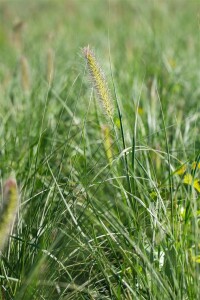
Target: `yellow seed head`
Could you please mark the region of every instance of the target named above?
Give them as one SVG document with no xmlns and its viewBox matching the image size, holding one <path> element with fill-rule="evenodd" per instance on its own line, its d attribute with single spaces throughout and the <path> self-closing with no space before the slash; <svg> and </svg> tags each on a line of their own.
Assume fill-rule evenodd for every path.
<svg viewBox="0 0 200 300">
<path fill-rule="evenodd" d="M 11 227 L 15 219 L 16 213 L 17 213 L 18 203 L 18 193 L 17 184 L 15 180 L 13 179 L 8 179 L 5 183 L 3 190 L 3 203 L 2 208 L 0 212 L 0 250 L 2 250 L 4 246 L 10 232 Z"/>
<path fill-rule="evenodd" d="M 47 82 L 49 83 L 50 86 L 52 84 L 54 73 L 54 54 L 52 49 L 48 49 L 47 56 L 47 62 L 46 69 L 47 75 L 46 73 L 47 78 Z"/>
<path fill-rule="evenodd" d="M 24 22 L 21 20 L 17 20 L 13 25 L 13 42 L 16 50 L 20 53 L 21 53 L 23 46 L 23 35 L 22 37 L 23 30 L 25 26 Z"/>
<path fill-rule="evenodd" d="M 31 84 L 30 75 L 29 65 L 26 57 L 24 56 L 22 56 L 20 61 L 21 67 L 21 84 L 24 91 L 24 92 L 28 92 L 30 89 Z"/>
<path fill-rule="evenodd" d="M 108 162 L 111 164 L 113 160 L 112 144 L 112 140 L 111 136 L 110 129 L 108 126 L 104 125 L 103 127 L 102 125 L 102 133 L 104 145 L 105 152 L 107 157 Z"/>
<path fill-rule="evenodd" d="M 108 117 L 112 118 L 113 116 L 113 108 L 109 91 L 108 86 L 103 73 L 101 69 L 98 64 L 93 52 L 91 50 L 88 45 L 88 47 L 83 48 L 83 53 L 86 60 L 91 79 L 94 87 L 100 100 L 105 111 L 108 116 Z"/>
</svg>

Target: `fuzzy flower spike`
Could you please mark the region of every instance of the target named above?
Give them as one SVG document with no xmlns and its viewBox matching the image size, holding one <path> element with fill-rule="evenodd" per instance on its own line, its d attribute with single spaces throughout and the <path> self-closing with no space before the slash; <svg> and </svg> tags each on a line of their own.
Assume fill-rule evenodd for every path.
<svg viewBox="0 0 200 300">
<path fill-rule="evenodd" d="M 15 220 L 16 215 L 18 206 L 18 191 L 17 184 L 15 180 L 16 179 L 9 178 L 5 183 L 3 190 L 3 203 L 2 207 L 0 211 L 0 251 L 3 249 L 7 240 L 12 226 Z"/>
<path fill-rule="evenodd" d="M 113 117 L 113 108 L 109 91 L 107 83 L 104 75 L 97 61 L 93 52 L 90 48 L 89 46 L 83 48 L 83 53 L 87 63 L 87 67 L 90 74 L 91 80 L 94 87 L 102 105 L 108 117 L 111 118 Z"/>
</svg>

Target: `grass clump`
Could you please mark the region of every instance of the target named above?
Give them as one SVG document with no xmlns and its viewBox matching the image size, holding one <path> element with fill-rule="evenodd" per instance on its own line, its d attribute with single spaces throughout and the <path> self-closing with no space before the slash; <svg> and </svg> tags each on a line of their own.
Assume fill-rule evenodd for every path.
<svg viewBox="0 0 200 300">
<path fill-rule="evenodd" d="M 200 295 L 199 276 L 200 260 L 199 235 L 199 175 L 199 93 L 199 41 L 197 16 L 198 2 L 178 1 L 107 1 L 87 0 L 83 5 L 82 1 L 37 1 L 30 3 L 24 0 L 0 3 L 0 54 L 1 58 L 0 79 L 0 173 L 2 183 L 13 171 L 20 187 L 20 203 L 15 202 L 19 197 L 15 180 L 6 182 L 2 200 L 13 204 L 9 219 L 3 212 L 10 206 L 3 206 L 1 216 L 6 229 L 0 232 L 2 238 L 0 268 L 0 299 L 59 299 L 126 299 L 198 299 Z M 86 43 L 94 46 L 99 55 L 99 64 L 91 47 L 83 48 Z M 85 75 L 87 71 L 95 93 L 91 91 Z M 95 97 L 100 101 L 104 114 L 100 113 Z M 11 187 L 11 198 L 4 194 Z M 106 80 L 102 68 L 111 79 Z M 18 215 L 11 231 L 16 211 Z M 82 66 L 82 55 L 86 64 Z"/>
</svg>

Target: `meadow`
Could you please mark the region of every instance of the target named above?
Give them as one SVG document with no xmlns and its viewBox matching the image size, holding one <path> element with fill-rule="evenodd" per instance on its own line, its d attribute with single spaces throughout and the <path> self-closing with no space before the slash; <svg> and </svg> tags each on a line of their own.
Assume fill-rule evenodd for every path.
<svg viewBox="0 0 200 300">
<path fill-rule="evenodd" d="M 10 177 L 17 182 L 19 197 L 16 214 L 5 215 L 5 206 L 1 205 L 0 220 L 0 241 L 6 240 L 0 250 L 0 299 L 30 300 L 34 299 L 101 300 L 163 299 L 192 300 L 200 298 L 200 135 L 199 127 L 200 71 L 200 5 L 198 0 L 84 0 L 15 0 L 0 0 L 0 176 L 1 204 L 5 201 L 4 185 Z M 11 217 L 12 230 L 4 230 L 3 226 Z"/>
</svg>

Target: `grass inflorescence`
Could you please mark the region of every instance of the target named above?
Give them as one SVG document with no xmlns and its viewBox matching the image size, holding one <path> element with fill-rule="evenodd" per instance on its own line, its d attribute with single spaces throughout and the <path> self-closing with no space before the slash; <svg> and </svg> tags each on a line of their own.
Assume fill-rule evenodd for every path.
<svg viewBox="0 0 200 300">
<path fill-rule="evenodd" d="M 90 48 L 89 46 L 83 48 L 83 53 L 86 60 L 88 71 L 89 69 L 90 76 L 92 83 L 101 102 L 105 112 L 109 118 L 113 119 L 113 105 L 108 87 L 107 80 L 106 82 L 105 76 L 100 66 L 99 65 L 93 52 Z"/>
<path fill-rule="evenodd" d="M 18 190 L 16 181 L 11 178 L 6 181 L 4 185 L 3 192 L 2 207 L 0 213 L 0 250 L 3 250 L 3 248 L 10 232 L 12 225 L 14 224 L 17 211 L 19 198 L 18 194 Z"/>
</svg>

